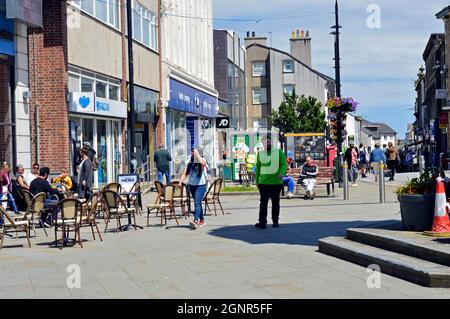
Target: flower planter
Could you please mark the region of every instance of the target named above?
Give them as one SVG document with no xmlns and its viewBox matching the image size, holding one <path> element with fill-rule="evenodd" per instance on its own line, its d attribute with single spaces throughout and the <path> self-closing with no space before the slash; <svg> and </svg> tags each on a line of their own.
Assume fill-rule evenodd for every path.
<svg viewBox="0 0 450 319">
<path fill-rule="evenodd" d="M 434 213 L 435 195 L 398 195 L 398 199 L 400 203 L 401 218 L 404 230 L 409 231 L 430 231 L 432 227 L 434 217 Z"/>
</svg>

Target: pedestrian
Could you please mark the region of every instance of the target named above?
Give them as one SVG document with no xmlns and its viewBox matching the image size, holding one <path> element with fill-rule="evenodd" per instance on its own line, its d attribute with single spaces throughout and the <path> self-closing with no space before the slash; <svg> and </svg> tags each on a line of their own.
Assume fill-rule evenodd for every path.
<svg viewBox="0 0 450 319">
<path fill-rule="evenodd" d="M 255 225 L 256 228 L 261 229 L 267 228 L 267 217 L 268 203 L 270 198 L 272 205 L 272 221 L 275 228 L 279 226 L 280 202 L 280 195 L 283 185 L 283 177 L 286 173 L 287 169 L 287 158 L 282 150 L 272 146 L 272 141 L 270 133 L 269 135 L 263 137 L 261 141 L 265 148 L 257 153 L 256 170 L 256 184 L 259 190 L 260 196 L 259 221 Z"/>
<path fill-rule="evenodd" d="M 314 188 L 317 182 L 316 181 L 316 177 L 318 173 L 318 166 L 314 164 L 314 162 L 312 158 L 308 156 L 306 159 L 306 163 L 303 165 L 300 177 L 302 185 L 306 192 L 306 196 L 305 194 L 304 199 L 307 200 L 308 199 L 313 200 L 315 195 L 314 190 Z"/>
<path fill-rule="evenodd" d="M 9 202 L 11 208 L 14 213 L 18 213 L 17 205 L 16 205 L 14 197 L 12 195 L 12 185 L 11 170 L 9 164 L 6 162 L 4 162 L 0 170 L 0 182 L 2 198 L 2 207 L 6 210 Z"/>
<path fill-rule="evenodd" d="M 399 165 L 399 153 L 397 149 L 392 142 L 389 142 L 387 150 L 388 154 L 387 163 L 388 170 L 389 168 L 391 172 L 389 181 L 394 181 L 395 174 L 396 170 Z"/>
<path fill-rule="evenodd" d="M 358 166 L 357 168 L 358 162 L 358 154 L 357 150 L 356 150 L 353 142 L 351 142 L 350 144 L 349 142 L 349 147 L 346 151 L 344 156 L 346 161 L 347 161 L 348 166 L 349 178 L 352 183 L 351 187 L 356 187 L 357 185 L 356 181 L 358 176 Z"/>
<path fill-rule="evenodd" d="M 366 148 L 365 148 L 363 143 L 362 142 L 359 146 L 359 161 L 361 176 L 362 178 L 366 178 L 367 177 L 366 172 L 367 174 L 367 169 L 369 161 L 369 153 L 368 153 Z"/>
<path fill-rule="evenodd" d="M 83 159 L 79 166 L 78 171 L 78 190 L 79 198 L 89 200 L 91 195 L 91 189 L 93 181 L 93 175 L 92 162 L 88 156 L 88 152 L 84 147 L 81 151 L 82 156 L 83 154 Z"/>
<path fill-rule="evenodd" d="M 204 157 L 202 155 L 202 151 L 200 147 L 195 147 L 192 151 L 191 157 L 188 163 L 186 168 L 182 174 L 181 178 L 179 182 L 179 186 L 181 187 L 184 180 L 189 176 L 188 184 L 189 186 L 189 190 L 194 200 L 195 208 L 194 216 L 194 220 L 190 222 L 192 229 L 205 226 L 204 211 L 203 213 L 202 205 L 204 194 L 206 193 L 206 189 L 208 181 L 208 170 L 209 168 Z"/>
<path fill-rule="evenodd" d="M 374 171 L 374 181 L 377 182 L 379 173 L 379 168 L 380 162 L 386 163 L 386 157 L 385 152 L 381 149 L 379 144 L 375 144 L 375 148 L 372 151 L 370 157 L 370 164 Z"/>
<path fill-rule="evenodd" d="M 169 152 L 165 149 L 162 143 L 159 147 L 158 151 L 155 152 L 154 157 L 154 161 L 156 164 L 158 175 L 158 181 L 162 183 L 163 181 L 163 176 L 165 176 L 166 182 L 166 184 L 170 184 L 171 178 L 170 167 L 170 163 L 172 160 L 172 158 Z"/>
<path fill-rule="evenodd" d="M 28 174 L 27 181 L 27 185 L 31 185 L 31 182 L 39 176 L 39 172 L 40 166 L 36 161 L 32 166 L 32 171 Z"/>
<path fill-rule="evenodd" d="M 409 149 L 406 154 L 405 157 L 405 164 L 407 172 L 411 172 L 413 171 L 413 167 L 414 151 L 413 153 L 412 149 Z"/>
<path fill-rule="evenodd" d="M 132 173 L 136 173 L 137 167 L 137 162 L 136 155 L 134 154 L 132 154 L 131 161 L 131 169 Z"/>
<path fill-rule="evenodd" d="M 46 193 L 47 197 L 44 203 L 46 207 L 51 206 L 55 207 L 59 201 L 59 199 L 63 199 L 63 195 L 57 188 L 52 188 L 49 182 L 48 183 L 48 178 L 51 170 L 47 167 L 41 167 L 39 171 L 38 177 L 31 182 L 30 187 L 30 191 L 34 196 L 42 192 Z M 45 226 L 49 227 L 50 220 L 47 213 L 43 213 L 41 216 L 41 219 Z M 53 208 L 53 220 L 56 220 L 56 216 L 57 208 Z M 59 198 L 51 198 L 52 194 Z"/>
</svg>

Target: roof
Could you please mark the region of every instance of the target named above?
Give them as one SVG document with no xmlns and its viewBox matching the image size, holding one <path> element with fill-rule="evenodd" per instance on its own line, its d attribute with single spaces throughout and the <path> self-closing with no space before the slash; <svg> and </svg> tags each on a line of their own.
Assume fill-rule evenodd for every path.
<svg viewBox="0 0 450 319">
<path fill-rule="evenodd" d="M 430 37 L 423 53 L 422 57 L 424 61 L 427 61 L 427 59 L 433 48 L 434 44 L 434 40 L 438 38 L 438 37 L 441 38 L 442 42 L 440 43 L 444 44 L 445 40 L 445 34 L 443 33 L 432 33 L 430 36 Z"/>
<path fill-rule="evenodd" d="M 309 66 L 302 62 L 298 59 L 291 55 L 291 54 L 281 50 L 263 45 L 258 43 L 251 43 L 247 48 L 247 50 L 252 47 L 260 47 L 267 50 L 271 51 L 271 50 L 285 55 L 289 57 L 293 60 L 309 70 L 314 73 L 326 80 L 335 82 L 336 81 L 332 78 L 318 71 L 313 69 Z"/>
<path fill-rule="evenodd" d="M 448 6 L 442 10 L 438 13 L 436 14 L 436 18 L 438 19 L 442 19 L 449 15 L 450 15 L 450 6 Z"/>
<path fill-rule="evenodd" d="M 371 136 L 375 138 L 379 138 L 384 135 L 395 135 L 398 133 L 394 130 L 388 125 L 384 123 L 378 122 L 371 122 L 363 119 L 361 122 L 361 130 L 366 134 Z"/>
</svg>

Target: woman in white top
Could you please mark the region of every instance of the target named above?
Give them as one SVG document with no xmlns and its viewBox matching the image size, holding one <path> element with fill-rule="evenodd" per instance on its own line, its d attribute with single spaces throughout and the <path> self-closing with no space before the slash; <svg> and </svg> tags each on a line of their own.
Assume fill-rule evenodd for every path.
<svg viewBox="0 0 450 319">
<path fill-rule="evenodd" d="M 192 154 L 190 160 L 187 165 L 187 167 L 183 173 L 180 180 L 179 185 L 181 185 L 186 177 L 189 176 L 189 189 L 191 193 L 194 200 L 195 206 L 194 220 L 190 222 L 191 226 L 195 229 L 198 227 L 201 227 L 205 225 L 203 212 L 202 207 L 202 203 L 204 195 L 206 191 L 208 181 L 208 177 L 207 173 L 209 168 L 205 159 L 201 155 L 198 147 L 193 149 Z"/>
</svg>

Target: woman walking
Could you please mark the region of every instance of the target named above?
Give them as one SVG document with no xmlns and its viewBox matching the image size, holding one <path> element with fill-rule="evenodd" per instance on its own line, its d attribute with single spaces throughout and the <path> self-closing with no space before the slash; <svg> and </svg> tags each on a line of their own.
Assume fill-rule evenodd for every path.
<svg viewBox="0 0 450 319">
<path fill-rule="evenodd" d="M 206 192 L 206 186 L 208 181 L 208 177 L 207 173 L 209 168 L 206 162 L 205 158 L 202 157 L 200 149 L 196 147 L 193 149 L 191 157 L 186 168 L 181 177 L 179 184 L 181 186 L 186 177 L 189 176 L 189 180 L 188 182 L 190 191 L 195 204 L 194 220 L 189 223 L 194 230 L 205 225 L 204 214 L 202 208 L 202 203 L 204 195 Z"/>
<path fill-rule="evenodd" d="M 391 141 L 390 143 L 389 141 L 387 150 L 388 156 L 387 163 L 388 169 L 392 170 L 391 171 L 391 175 L 389 181 L 394 181 L 395 174 L 396 168 L 398 165 L 398 161 L 399 153 L 397 149 Z"/>
<path fill-rule="evenodd" d="M 11 178 L 10 172 L 11 170 L 9 164 L 6 162 L 4 162 L 0 170 L 0 182 L 2 194 L 2 206 L 6 211 L 8 202 L 9 202 L 11 207 L 15 214 L 16 212 L 17 214 L 18 210 L 14 199 L 11 192 L 12 191 Z"/>
</svg>

